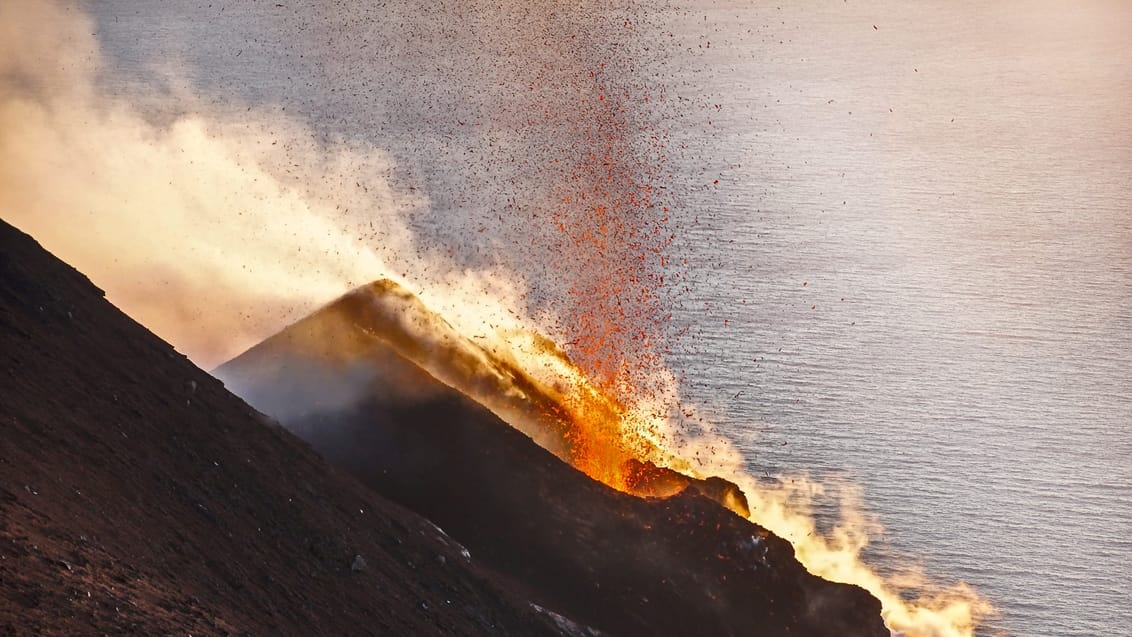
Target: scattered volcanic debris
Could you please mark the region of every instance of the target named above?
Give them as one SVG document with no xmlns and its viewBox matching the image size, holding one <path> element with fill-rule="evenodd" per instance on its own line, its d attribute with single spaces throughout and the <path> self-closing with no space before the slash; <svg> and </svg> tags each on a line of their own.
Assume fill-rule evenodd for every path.
<svg viewBox="0 0 1132 637">
<path fill-rule="evenodd" d="M 309 73 L 316 112 L 357 114 L 358 122 L 332 120 L 327 125 L 389 144 L 405 179 L 429 194 L 430 209 L 414 216 L 414 229 L 431 240 L 421 251 L 438 252 L 465 268 L 501 267 L 523 278 L 529 314 L 554 321 L 554 337 L 593 380 L 627 405 L 668 391 L 669 373 L 663 357 L 675 337 L 669 312 L 673 297 L 683 293 L 685 261 L 670 248 L 680 230 L 672 202 L 667 128 L 680 106 L 668 102 L 668 76 L 659 72 L 658 60 L 677 51 L 672 34 L 662 32 L 652 7 L 634 1 L 533 4 L 473 2 L 392 2 L 377 6 L 344 6 L 275 16 L 284 29 L 300 35 L 291 60 L 306 70 L 311 61 L 298 59 L 298 46 L 321 64 Z M 388 79 L 381 83 L 356 68 L 380 68 Z"/>
</svg>

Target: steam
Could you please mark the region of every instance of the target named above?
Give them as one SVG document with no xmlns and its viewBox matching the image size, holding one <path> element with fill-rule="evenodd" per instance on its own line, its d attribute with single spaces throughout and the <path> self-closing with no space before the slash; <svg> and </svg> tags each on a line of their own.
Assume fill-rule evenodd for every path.
<svg viewBox="0 0 1132 637">
<path fill-rule="evenodd" d="M 515 328 L 520 295 L 511 274 L 489 271 L 463 272 L 417 246 L 406 221 L 409 213 L 429 204 L 422 196 L 397 187 L 391 179 L 392 161 L 381 150 L 361 145 L 323 144 L 302 123 L 272 109 L 250 108 L 237 116 L 206 105 L 191 95 L 109 95 L 97 84 L 104 67 L 91 18 L 53 1 L 11 0 L 0 7 L 0 212 L 105 287 L 109 298 L 205 368 L 216 365 L 358 284 L 384 277 L 427 286 L 427 299 L 460 325 L 474 330 L 485 321 Z M 168 122 L 148 115 L 151 111 L 182 113 Z"/>
<path fill-rule="evenodd" d="M 619 444 L 658 464 L 699 476 L 718 475 L 740 484 L 750 501 L 753 520 L 794 543 L 799 559 L 817 575 L 862 586 L 881 599 L 889 626 L 910 636 L 953 637 L 970 634 L 990 605 L 962 585 L 938 593 L 916 572 L 884 580 L 861 562 L 861 552 L 879 525 L 867 517 L 851 489 L 842 496 L 843 516 L 831 535 L 817 531 L 809 505 L 822 486 L 800 478 L 770 486 L 745 472 L 741 455 L 731 442 L 710 433 L 690 440 L 669 409 L 679 403 L 677 380 L 667 370 L 653 369 L 648 393 L 617 390 L 624 378 L 616 370 L 594 384 L 541 334 L 562 323 L 549 318 L 536 322 L 523 313 L 524 282 L 513 273 L 500 270 L 463 271 L 420 245 L 409 228 L 408 215 L 429 205 L 422 196 L 396 186 L 389 156 L 370 145 L 322 142 L 302 122 L 269 108 L 250 108 L 238 115 L 212 107 L 189 95 L 110 95 L 99 87 L 105 69 L 90 18 L 53 0 L 6 0 L 0 4 L 0 213 L 105 287 L 109 299 L 209 369 L 343 293 L 376 278 L 395 281 L 448 321 L 453 331 L 475 341 L 477 352 L 489 352 L 509 375 L 520 369 L 545 388 L 562 387 L 560 399 L 569 411 L 600 415 L 592 430 L 623 437 Z M 604 236 L 609 220 L 604 214 L 589 221 L 601 232 L 569 237 L 577 243 Z M 636 209 L 637 202 L 618 204 L 614 192 L 602 210 Z M 566 210 L 555 217 L 578 227 L 578 220 Z M 630 406 L 616 399 L 629 393 L 637 398 Z M 597 350 L 581 353 L 601 360 Z M 630 344 L 644 339 L 631 332 Z M 655 276 L 642 268 L 640 279 Z M 622 280 L 609 284 L 628 289 Z"/>
</svg>

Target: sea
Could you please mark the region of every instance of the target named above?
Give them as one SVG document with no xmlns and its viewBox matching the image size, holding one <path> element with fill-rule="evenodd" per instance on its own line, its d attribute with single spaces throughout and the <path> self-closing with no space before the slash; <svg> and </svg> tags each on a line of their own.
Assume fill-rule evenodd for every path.
<svg viewBox="0 0 1132 637">
<path fill-rule="evenodd" d="M 551 304 L 565 285 L 554 278 L 564 254 L 530 254 L 528 236 L 537 231 L 555 156 L 590 153 L 586 109 L 571 107 L 585 85 L 624 95 L 625 112 L 611 116 L 628 141 L 652 139 L 635 158 L 670 211 L 668 253 L 679 259 L 681 283 L 666 319 L 676 335 L 665 362 L 682 373 L 681 395 L 740 449 L 751 474 L 859 485 L 864 509 L 883 525 L 865 554 L 881 573 L 912 562 L 941 585 L 965 581 L 998 609 L 977 631 L 980 635 L 1119 637 L 1132 635 L 1132 109 L 1132 4 L 1124 0 L 916 0 L 812 0 L 793 2 L 456 2 L 244 2 L 99 0 L 73 5 L 89 14 L 103 52 L 102 89 L 124 95 L 152 92 L 155 119 L 202 107 L 231 112 L 268 108 L 303 122 L 327 144 L 372 145 L 393 157 L 392 179 L 428 199 L 407 221 L 423 250 L 443 251 L 467 268 L 501 264 L 524 275 L 535 304 Z"/>
</svg>

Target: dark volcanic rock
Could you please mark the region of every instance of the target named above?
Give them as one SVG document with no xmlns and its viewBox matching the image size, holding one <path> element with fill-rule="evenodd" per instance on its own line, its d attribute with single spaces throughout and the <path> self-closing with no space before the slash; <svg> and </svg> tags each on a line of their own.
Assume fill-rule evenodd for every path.
<svg viewBox="0 0 1132 637">
<path fill-rule="evenodd" d="M 0 221 L 0 635 L 80 634 L 331 635 L 561 635 L 555 620 L 504 589 L 429 522 L 376 495 L 349 476 L 332 468 L 298 439 L 264 419 L 170 347 L 114 308 L 86 278 L 42 250 L 32 239 Z M 357 556 L 364 556 L 365 569 L 351 569 Z"/>
<path fill-rule="evenodd" d="M 704 489 L 726 490 L 729 483 L 708 481 L 668 499 L 644 499 L 619 493 L 583 475 L 459 392 L 440 383 L 379 340 L 359 336 L 367 327 L 350 323 L 354 314 L 341 300 L 271 338 L 216 371 L 252 404 L 276 417 L 330 459 L 382 493 L 435 521 L 471 551 L 472 559 L 499 571 L 537 603 L 614 635 L 887 636 L 878 601 L 861 588 L 822 581 L 801 567 L 788 543 L 697 493 Z M 639 470 L 656 476 L 658 468 L 640 465 Z M 680 475 L 660 477 L 679 482 Z"/>
</svg>

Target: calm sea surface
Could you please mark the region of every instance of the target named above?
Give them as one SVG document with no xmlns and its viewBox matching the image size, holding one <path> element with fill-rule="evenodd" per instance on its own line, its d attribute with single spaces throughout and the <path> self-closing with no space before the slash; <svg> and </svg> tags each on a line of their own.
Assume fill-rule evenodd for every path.
<svg viewBox="0 0 1132 637">
<path fill-rule="evenodd" d="M 517 125 L 516 87 L 604 63 L 631 76 L 626 82 L 665 87 L 651 124 L 666 134 L 677 239 L 671 252 L 688 257 L 689 292 L 680 298 L 674 322 L 690 328 L 670 362 L 687 373 L 686 398 L 718 415 L 721 429 L 740 444 L 754 474 L 808 473 L 819 480 L 855 481 L 887 531 L 869 550 L 877 567 L 916 560 L 938 582 L 969 581 L 1003 613 L 984 628 L 987 635 L 1124 637 L 1132 634 L 1132 132 L 1132 3 L 1025 1 L 726 3 L 578 8 L 466 3 L 379 6 L 106 1 L 90 3 L 110 66 L 105 85 L 124 93 L 152 84 L 172 65 L 184 85 L 213 104 L 281 106 L 327 138 L 363 139 L 393 154 L 403 180 L 427 192 L 431 206 L 412 220 L 416 232 L 474 266 L 523 238 L 524 193 L 538 190 L 536 170 L 553 124 Z M 632 46 L 593 33 L 595 23 L 613 29 L 623 17 L 635 20 Z M 481 249 L 468 248 L 469 231 L 498 218 Z M 547 263 L 509 263 L 537 285 Z M 592 47 L 570 49 L 569 33 L 585 29 Z M 562 97 L 551 89 L 541 98 L 552 104 Z M 474 133 L 456 120 L 482 123 Z"/>
</svg>

